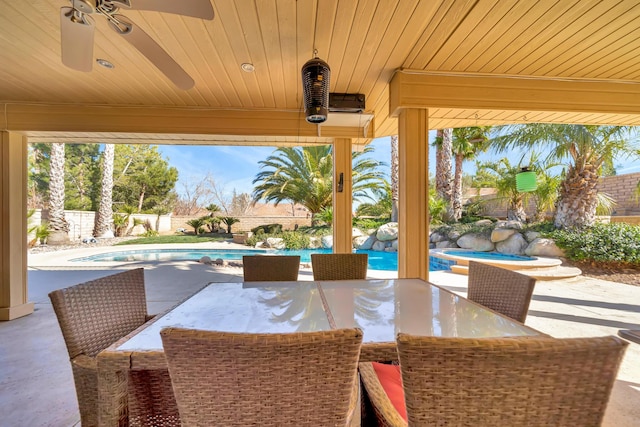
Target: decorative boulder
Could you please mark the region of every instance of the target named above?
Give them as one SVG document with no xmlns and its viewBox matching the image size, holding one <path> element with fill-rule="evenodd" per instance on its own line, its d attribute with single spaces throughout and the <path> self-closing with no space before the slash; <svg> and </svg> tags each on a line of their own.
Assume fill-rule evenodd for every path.
<svg viewBox="0 0 640 427">
<path fill-rule="evenodd" d="M 307 248 L 312 249 L 317 249 L 322 247 L 322 242 L 320 238 L 316 237 L 310 237 L 309 247 Z"/>
<path fill-rule="evenodd" d="M 458 245 L 454 242 L 447 240 L 446 241 L 442 241 L 435 244 L 435 248 L 439 249 L 452 248 L 458 248 Z"/>
<path fill-rule="evenodd" d="M 397 252 L 397 248 L 393 248 L 392 246 L 388 247 L 385 247 L 384 250 L 386 252 Z"/>
<path fill-rule="evenodd" d="M 365 234 L 362 231 L 357 228 L 353 227 L 355 228 L 352 228 L 352 238 L 363 236 Z"/>
<path fill-rule="evenodd" d="M 491 220 L 487 219 L 483 219 L 475 222 L 475 225 L 482 226 L 493 225 L 493 223 Z"/>
<path fill-rule="evenodd" d="M 506 228 L 516 229 L 517 230 L 521 230 L 523 227 L 522 223 L 519 221 L 513 220 L 509 220 L 508 222 L 507 220 Z"/>
<path fill-rule="evenodd" d="M 455 241 L 462 236 L 460 232 L 456 230 L 451 230 L 447 235 L 448 239 L 452 241 Z"/>
<path fill-rule="evenodd" d="M 200 258 L 198 262 L 204 264 L 211 264 L 212 261 L 210 257 L 208 256 L 204 256 Z"/>
<path fill-rule="evenodd" d="M 398 238 L 398 224 L 391 222 L 380 226 L 376 234 L 376 238 L 381 241 L 389 241 L 394 240 Z"/>
<path fill-rule="evenodd" d="M 541 233 L 534 231 L 527 231 L 525 234 L 525 236 L 528 242 L 531 242 L 540 236 Z"/>
<path fill-rule="evenodd" d="M 477 250 L 478 251 L 491 251 L 495 249 L 495 244 L 489 240 L 491 239 L 482 234 L 478 233 L 469 233 L 460 237 L 456 242 L 460 248 Z"/>
<path fill-rule="evenodd" d="M 448 240 L 448 237 L 445 235 L 439 232 L 432 232 L 430 238 L 430 242 L 435 243 L 437 243 L 443 241 Z"/>
<path fill-rule="evenodd" d="M 521 233 L 511 230 L 515 232 L 509 237 L 505 240 L 496 243 L 496 249 L 499 253 L 508 254 L 518 255 L 523 254 L 528 245 L 528 243 Z"/>
<path fill-rule="evenodd" d="M 557 246 L 553 240 L 545 238 L 536 238 L 531 242 L 525 250 L 525 254 L 531 256 L 558 257 L 564 257 L 564 252 Z"/>
<path fill-rule="evenodd" d="M 385 242 L 381 241 L 377 241 L 373 244 L 372 249 L 372 250 L 377 251 L 384 251 L 386 246 Z"/>
<path fill-rule="evenodd" d="M 370 250 L 375 242 L 376 242 L 376 239 L 374 235 L 369 235 L 371 236 L 363 236 L 355 237 L 353 240 L 353 245 L 355 249 L 368 250 Z"/>
<path fill-rule="evenodd" d="M 517 231 L 513 229 L 501 228 L 497 228 L 492 231 L 491 236 L 491 241 L 495 243 L 504 241 L 505 240 L 514 235 Z"/>
<path fill-rule="evenodd" d="M 331 249 L 333 246 L 333 236 L 331 235 L 326 235 L 321 238 L 321 244 L 323 248 L 327 249 Z"/>
<path fill-rule="evenodd" d="M 270 237 L 266 239 L 266 243 L 269 248 L 280 249 L 285 249 L 285 244 L 283 239 L 281 238 Z"/>
<path fill-rule="evenodd" d="M 398 250 L 398 241 L 397 239 L 391 242 L 391 248 L 393 248 L 395 252 L 396 251 Z"/>
</svg>

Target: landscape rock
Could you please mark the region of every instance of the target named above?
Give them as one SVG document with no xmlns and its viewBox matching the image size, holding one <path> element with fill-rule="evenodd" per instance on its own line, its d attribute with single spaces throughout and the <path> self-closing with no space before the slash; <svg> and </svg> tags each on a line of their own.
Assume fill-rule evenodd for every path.
<svg viewBox="0 0 640 427">
<path fill-rule="evenodd" d="M 212 261 L 210 257 L 208 256 L 204 256 L 200 258 L 198 262 L 204 264 L 211 264 Z"/>
<path fill-rule="evenodd" d="M 353 229 L 352 227 L 352 238 L 363 236 L 365 234 L 359 229 L 354 227 Z"/>
<path fill-rule="evenodd" d="M 326 235 L 321 238 L 321 244 L 323 248 L 327 249 L 331 249 L 333 246 L 333 236 L 331 235 Z"/>
<path fill-rule="evenodd" d="M 487 219 L 482 219 L 484 220 L 479 220 L 475 222 L 475 226 L 476 225 L 480 226 L 493 225 L 493 223 L 491 220 Z"/>
<path fill-rule="evenodd" d="M 505 228 L 496 228 L 492 231 L 490 240 L 495 243 L 504 241 L 505 240 L 514 235 L 517 231 L 513 229 Z"/>
<path fill-rule="evenodd" d="M 534 231 L 527 231 L 525 234 L 525 236 L 528 242 L 531 242 L 537 238 L 541 235 L 541 233 Z"/>
<path fill-rule="evenodd" d="M 525 254 L 531 256 L 556 257 L 564 257 L 564 252 L 557 246 L 553 240 L 546 238 L 537 238 L 531 242 L 525 250 Z"/>
<path fill-rule="evenodd" d="M 435 244 L 435 248 L 439 249 L 450 248 L 458 248 L 459 246 L 454 242 L 447 240 L 446 241 L 442 241 Z"/>
<path fill-rule="evenodd" d="M 376 238 L 381 241 L 389 241 L 394 240 L 398 238 L 398 224 L 391 222 L 380 226 L 376 234 Z"/>
<path fill-rule="evenodd" d="M 448 240 L 448 237 L 445 235 L 441 233 L 437 232 L 432 232 L 430 238 L 430 242 L 435 243 Z"/>
<path fill-rule="evenodd" d="M 317 249 L 322 247 L 322 242 L 320 238 L 316 237 L 310 237 L 309 249 Z"/>
<path fill-rule="evenodd" d="M 469 233 L 460 237 L 456 242 L 460 248 L 477 250 L 478 251 L 491 251 L 495 249 L 494 243 L 490 241 L 490 238 L 482 234 L 478 233 Z"/>
<path fill-rule="evenodd" d="M 523 254 L 525 249 L 528 247 L 528 243 L 521 233 L 519 233 L 514 230 L 511 230 L 515 232 L 509 237 L 505 240 L 496 243 L 496 250 L 500 253 L 506 254 L 519 255 Z"/>
<path fill-rule="evenodd" d="M 461 233 L 457 230 L 451 230 L 447 235 L 448 239 L 454 241 L 461 237 Z"/>
<path fill-rule="evenodd" d="M 360 236 L 353 239 L 354 248 L 357 249 L 366 250 L 370 250 L 375 242 L 376 242 L 376 239 L 374 235 L 369 235 L 371 236 Z"/>
<path fill-rule="evenodd" d="M 385 242 L 381 241 L 377 241 L 373 244 L 372 249 L 372 250 L 377 251 L 384 251 L 386 246 Z"/>
<path fill-rule="evenodd" d="M 283 239 L 281 238 L 270 237 L 266 239 L 266 243 L 269 248 L 280 249 L 285 249 L 285 244 Z"/>
</svg>

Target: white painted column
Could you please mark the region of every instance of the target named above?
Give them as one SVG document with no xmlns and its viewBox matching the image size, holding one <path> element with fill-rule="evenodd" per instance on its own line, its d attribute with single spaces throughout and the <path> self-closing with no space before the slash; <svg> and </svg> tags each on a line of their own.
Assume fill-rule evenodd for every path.
<svg viewBox="0 0 640 427">
<path fill-rule="evenodd" d="M 399 228 L 398 251 L 398 278 L 418 278 L 428 281 L 428 239 L 429 235 L 428 214 L 428 109 L 401 109 L 399 116 L 398 130 L 399 140 Z"/>
<path fill-rule="evenodd" d="M 27 278 L 27 208 L 27 139 L 20 134 L 7 132 L 0 132 L 0 320 L 10 320 L 30 314 L 34 311 L 34 304 L 28 301 Z"/>
<path fill-rule="evenodd" d="M 352 143 L 351 139 L 341 138 L 335 138 L 333 146 L 333 253 L 352 253 Z"/>
</svg>

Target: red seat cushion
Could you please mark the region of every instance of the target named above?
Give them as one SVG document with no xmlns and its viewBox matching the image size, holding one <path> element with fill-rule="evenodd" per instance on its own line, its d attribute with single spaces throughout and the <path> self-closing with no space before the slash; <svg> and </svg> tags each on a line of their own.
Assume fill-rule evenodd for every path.
<svg viewBox="0 0 640 427">
<path fill-rule="evenodd" d="M 404 396 L 400 367 L 397 365 L 384 364 L 375 362 L 371 362 L 380 383 L 395 409 L 402 418 L 407 422 L 407 417 Z"/>
</svg>

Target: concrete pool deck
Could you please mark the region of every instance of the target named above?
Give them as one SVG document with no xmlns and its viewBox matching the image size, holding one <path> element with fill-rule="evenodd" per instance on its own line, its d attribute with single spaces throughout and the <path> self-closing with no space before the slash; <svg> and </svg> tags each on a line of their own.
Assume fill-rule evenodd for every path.
<svg viewBox="0 0 640 427">
<path fill-rule="evenodd" d="M 109 263 L 69 263 L 67 259 L 112 251 L 134 249 L 133 245 L 113 247 L 88 248 L 29 255 L 29 299 L 35 303 L 35 313 L 9 322 L 0 322 L 0 406 L 0 426 L 54 426 L 67 427 L 79 425 L 79 418 L 70 365 L 63 339 L 47 295 L 50 291 L 114 273 L 127 268 L 144 267 L 149 313 L 164 311 L 210 282 L 242 282 L 242 269 L 237 267 L 220 267 L 200 264 L 194 261 Z M 537 281 L 526 324 L 555 337 L 579 337 L 615 335 L 619 329 L 637 329 L 640 324 L 640 287 L 593 279 L 580 276 L 572 279 Z M 607 410 L 603 425 L 609 427 L 628 427 L 640 425 L 640 345 L 631 343 L 628 347 L 619 372 Z M 430 281 L 460 295 L 466 295 L 468 277 L 447 272 L 430 272 Z M 368 278 L 394 278 L 395 272 L 369 270 Z M 216 243 L 202 249 L 247 248 L 239 245 Z M 302 268 L 299 280 L 313 280 L 310 268 Z M 153 245 L 163 249 L 167 245 Z M 152 245 L 143 245 L 147 250 Z"/>
</svg>

